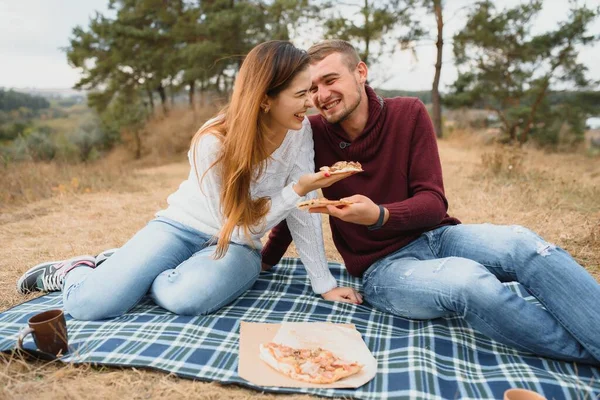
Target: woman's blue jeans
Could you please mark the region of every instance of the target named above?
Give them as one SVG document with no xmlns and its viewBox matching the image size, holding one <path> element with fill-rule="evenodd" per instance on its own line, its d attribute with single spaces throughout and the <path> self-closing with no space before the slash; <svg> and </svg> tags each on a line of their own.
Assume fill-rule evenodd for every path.
<svg viewBox="0 0 600 400">
<path fill-rule="evenodd" d="M 187 226 L 163 217 L 158 217 L 150 222 L 113 255 L 95 269 L 82 267 L 77 267 L 67 274 L 63 289 L 64 308 L 73 318 L 83 320 L 96 320 L 120 316 L 136 305 L 148 291 L 158 305 L 174 313 L 184 315 L 204 315 L 215 311 L 231 302 L 254 284 L 261 270 L 261 259 L 258 251 L 242 245 L 230 243 L 229 249 L 223 258 L 215 260 L 212 256 L 217 246 L 210 241 L 212 237 Z"/>
</svg>

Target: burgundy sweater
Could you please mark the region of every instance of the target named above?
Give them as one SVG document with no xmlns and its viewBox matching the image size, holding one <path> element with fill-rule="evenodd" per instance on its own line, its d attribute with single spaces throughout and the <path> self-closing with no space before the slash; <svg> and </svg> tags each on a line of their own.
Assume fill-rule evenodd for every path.
<svg viewBox="0 0 600 400">
<path fill-rule="evenodd" d="M 390 214 L 389 220 L 381 229 L 369 231 L 366 226 L 345 222 L 337 218 L 329 217 L 333 240 L 350 274 L 360 276 L 374 262 L 409 244 L 424 232 L 445 225 L 455 225 L 461 222 L 447 214 L 448 203 L 444 193 L 442 173 L 434 129 L 424 104 L 416 98 L 400 98 L 382 99 L 368 86 L 369 117 L 364 131 L 352 142 L 339 124 L 331 124 L 319 115 L 309 116 L 313 132 L 316 170 L 323 166 L 329 166 L 338 161 L 359 161 L 365 171 L 352 176 L 323 189 L 324 196 L 329 199 L 338 199 L 358 194 L 364 195 L 387 208 Z M 274 266 L 281 258 L 292 241 L 287 224 L 283 221 L 270 232 L 269 240 L 262 252 L 263 262 Z"/>
</svg>

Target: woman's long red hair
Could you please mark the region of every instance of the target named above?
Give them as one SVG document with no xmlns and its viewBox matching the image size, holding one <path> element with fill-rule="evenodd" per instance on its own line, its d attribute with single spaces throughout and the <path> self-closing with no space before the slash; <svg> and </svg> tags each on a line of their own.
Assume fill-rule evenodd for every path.
<svg viewBox="0 0 600 400">
<path fill-rule="evenodd" d="M 250 183 L 264 173 L 265 161 L 269 155 L 266 144 L 268 140 L 267 131 L 262 115 L 261 104 L 266 96 L 273 98 L 286 88 L 297 74 L 308 66 L 309 57 L 305 52 L 284 41 L 270 41 L 258 45 L 249 52 L 244 61 L 235 82 L 231 101 L 213 122 L 202 127 L 195 135 L 192 141 L 193 164 L 196 171 L 196 147 L 201 136 L 205 134 L 214 134 L 219 138 L 222 144 L 220 153 L 211 168 L 217 168 L 221 181 L 220 204 L 225 221 L 219 233 L 215 257 L 220 259 L 227 251 L 233 231 L 237 226 L 243 229 L 246 236 L 250 235 L 252 228 L 260 224 L 269 210 L 269 198 L 252 199 L 250 193 Z"/>
</svg>

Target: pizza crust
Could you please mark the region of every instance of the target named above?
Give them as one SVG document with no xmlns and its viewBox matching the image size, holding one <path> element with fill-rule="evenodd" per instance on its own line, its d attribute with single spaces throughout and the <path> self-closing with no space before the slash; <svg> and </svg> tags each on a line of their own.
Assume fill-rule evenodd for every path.
<svg viewBox="0 0 600 400">
<path fill-rule="evenodd" d="M 288 376 L 291 376 L 292 372 L 294 372 L 292 366 L 288 364 L 278 362 L 275 358 L 271 351 L 264 344 L 260 344 L 259 348 L 260 350 L 259 357 L 264 361 L 271 367 L 277 371 L 283 373 Z"/>
<path fill-rule="evenodd" d="M 342 174 L 352 172 L 363 172 L 362 166 L 359 162 L 347 161 L 339 161 L 331 166 L 324 166 L 319 169 L 322 171 L 327 171 L 331 174 Z"/>
<path fill-rule="evenodd" d="M 328 205 L 335 206 L 347 206 L 355 203 L 349 201 L 343 200 L 330 200 L 323 198 L 319 198 L 317 199 L 313 199 L 304 201 L 297 203 L 297 208 L 301 210 L 308 210 L 312 208 L 320 207 L 324 207 Z"/>
</svg>

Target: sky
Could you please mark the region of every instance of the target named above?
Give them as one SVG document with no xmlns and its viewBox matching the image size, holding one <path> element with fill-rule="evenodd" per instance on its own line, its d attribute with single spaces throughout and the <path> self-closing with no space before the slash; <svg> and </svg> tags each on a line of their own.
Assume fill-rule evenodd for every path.
<svg viewBox="0 0 600 400">
<path fill-rule="evenodd" d="M 0 87 L 16 88 L 63 89 L 72 87 L 80 77 L 79 71 L 69 66 L 63 48 L 68 46 L 72 29 L 78 25 L 87 27 L 89 19 L 97 12 L 108 14 L 108 0 L 0 0 Z M 385 89 L 430 90 L 433 77 L 436 52 L 434 43 L 419 45 L 416 60 L 409 52 L 399 52 L 371 68 L 371 77 L 374 85 Z M 536 24 L 536 29 L 543 31 L 554 28 L 568 14 L 569 0 L 545 0 L 544 8 Z M 475 0 L 447 0 L 444 12 L 446 42 L 465 24 L 465 8 Z M 593 47 L 587 47 L 580 52 L 579 58 L 589 69 L 588 77 L 600 81 L 600 42 Z M 452 61 L 452 48 L 447 44 L 444 51 L 444 66 L 442 70 L 441 85 L 442 91 L 456 79 L 457 73 Z M 429 14 L 422 22 L 434 30 L 436 20 Z M 299 46 L 309 46 L 311 38 L 305 36 L 294 41 Z M 496 2 L 508 7 L 518 4 L 521 0 L 504 0 Z M 600 35 L 600 18 L 592 26 L 591 32 Z M 590 6 L 600 6 L 600 0 L 582 0 Z M 352 19 L 352 11 L 348 9 L 348 17 Z"/>
</svg>

